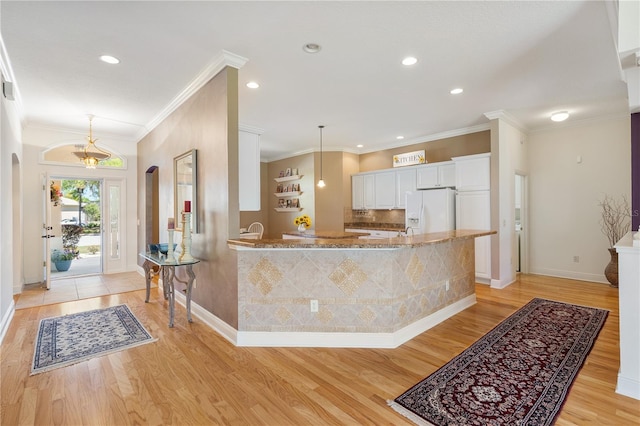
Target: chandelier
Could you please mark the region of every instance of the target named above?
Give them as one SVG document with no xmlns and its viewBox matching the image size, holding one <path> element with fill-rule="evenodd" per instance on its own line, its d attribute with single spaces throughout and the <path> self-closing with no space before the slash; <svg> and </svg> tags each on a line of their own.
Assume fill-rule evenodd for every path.
<svg viewBox="0 0 640 426">
<path fill-rule="evenodd" d="M 108 159 L 111 155 L 110 153 L 99 148 L 95 145 L 96 139 L 94 140 L 92 136 L 92 120 L 94 116 L 90 114 L 89 119 L 89 128 L 88 143 L 82 151 L 73 152 L 84 164 L 86 168 L 95 169 L 99 162 Z"/>
</svg>

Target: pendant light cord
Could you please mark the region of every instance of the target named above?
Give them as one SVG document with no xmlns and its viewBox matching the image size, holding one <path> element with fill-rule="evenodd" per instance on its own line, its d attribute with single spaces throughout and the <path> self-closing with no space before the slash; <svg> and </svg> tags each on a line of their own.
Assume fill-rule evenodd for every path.
<svg viewBox="0 0 640 426">
<path fill-rule="evenodd" d="M 321 175 L 320 180 L 323 180 L 323 139 L 322 137 L 324 125 L 319 125 L 320 133 L 320 155 Z"/>
</svg>

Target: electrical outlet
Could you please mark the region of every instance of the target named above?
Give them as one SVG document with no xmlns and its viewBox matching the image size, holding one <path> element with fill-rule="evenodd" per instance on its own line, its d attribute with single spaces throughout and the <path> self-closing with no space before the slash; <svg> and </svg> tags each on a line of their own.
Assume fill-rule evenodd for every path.
<svg viewBox="0 0 640 426">
<path fill-rule="evenodd" d="M 450 287 L 450 282 L 451 281 L 447 280 L 446 279 L 445 286 L 446 291 L 449 291 Z"/>
<path fill-rule="evenodd" d="M 310 301 L 310 310 L 312 313 L 317 312 L 318 312 L 319 308 L 318 300 L 314 299 L 313 299 L 311 300 Z"/>
<path fill-rule="evenodd" d="M 580 261 L 580 260 L 579 256 L 575 255 L 577 256 L 573 256 L 573 262 L 575 263 L 579 263 Z"/>
<path fill-rule="evenodd" d="M 197 288 L 197 279 L 194 278 L 193 283 L 193 287 L 194 289 Z"/>
</svg>

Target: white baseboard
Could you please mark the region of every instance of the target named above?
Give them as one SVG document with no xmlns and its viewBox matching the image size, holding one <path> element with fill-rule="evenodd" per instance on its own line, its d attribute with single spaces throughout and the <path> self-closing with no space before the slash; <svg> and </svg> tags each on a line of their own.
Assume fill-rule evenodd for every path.
<svg viewBox="0 0 640 426">
<path fill-rule="evenodd" d="M 582 273 L 574 271 L 560 270 L 545 268 L 531 268 L 529 272 L 531 274 L 543 275 L 576 280 L 602 283 L 609 284 L 603 274 Z"/>
<path fill-rule="evenodd" d="M 507 287 L 515 282 L 515 279 L 511 279 L 503 281 L 499 280 L 492 279 L 491 282 L 491 288 L 499 289 L 503 289 Z"/>
<path fill-rule="evenodd" d="M 2 343 L 11 322 L 15 313 L 15 302 L 12 300 L 9 307 L 4 315 L 0 324 L 0 344 Z"/>
<path fill-rule="evenodd" d="M 630 378 L 624 377 L 618 374 L 618 378 L 617 382 L 616 393 L 630 397 L 640 401 L 640 381 L 636 380 Z"/>
<path fill-rule="evenodd" d="M 228 324 L 210 312 L 200 306 L 192 300 L 191 305 L 191 312 L 193 317 L 197 318 L 230 342 L 237 346 L 238 335 L 238 331 Z M 176 302 L 186 308 L 186 295 L 176 291 L 175 298 Z"/>
</svg>

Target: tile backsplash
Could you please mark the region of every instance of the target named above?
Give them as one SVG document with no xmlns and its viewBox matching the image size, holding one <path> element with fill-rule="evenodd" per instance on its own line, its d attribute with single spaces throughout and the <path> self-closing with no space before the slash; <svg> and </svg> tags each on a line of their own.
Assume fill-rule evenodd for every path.
<svg viewBox="0 0 640 426">
<path fill-rule="evenodd" d="M 390 210 L 360 210 L 344 209 L 344 222 L 347 223 L 394 223 L 405 224 L 405 210 L 396 209 Z"/>
</svg>

